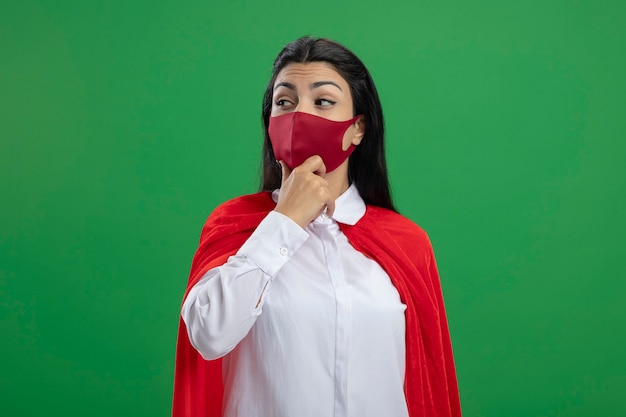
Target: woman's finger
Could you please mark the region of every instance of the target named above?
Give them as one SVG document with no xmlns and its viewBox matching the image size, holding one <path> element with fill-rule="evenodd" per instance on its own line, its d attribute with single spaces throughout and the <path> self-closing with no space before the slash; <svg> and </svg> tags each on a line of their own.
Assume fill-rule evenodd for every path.
<svg viewBox="0 0 626 417">
<path fill-rule="evenodd" d="M 300 169 L 306 171 L 314 173 L 319 176 L 325 177 L 326 171 L 326 167 L 321 157 L 317 155 L 313 155 L 305 160 L 300 166 Z"/>
</svg>

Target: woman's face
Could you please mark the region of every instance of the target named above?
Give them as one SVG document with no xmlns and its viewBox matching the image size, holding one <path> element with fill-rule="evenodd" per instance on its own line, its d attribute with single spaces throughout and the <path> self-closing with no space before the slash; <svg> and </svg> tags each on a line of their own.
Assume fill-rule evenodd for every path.
<svg viewBox="0 0 626 417">
<path fill-rule="evenodd" d="M 291 63 L 284 67 L 278 74 L 274 85 L 271 116 L 277 116 L 296 111 L 307 113 L 335 121 L 344 121 L 353 118 L 353 104 L 349 85 L 345 80 L 330 64 L 323 62 L 312 62 L 310 63 Z"/>
</svg>

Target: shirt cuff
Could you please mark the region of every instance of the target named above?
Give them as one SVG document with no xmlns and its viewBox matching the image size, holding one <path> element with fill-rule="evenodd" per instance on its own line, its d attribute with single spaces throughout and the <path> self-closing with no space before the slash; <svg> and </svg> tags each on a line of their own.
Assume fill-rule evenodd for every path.
<svg viewBox="0 0 626 417">
<path fill-rule="evenodd" d="M 255 264 L 269 276 L 273 277 L 309 237 L 309 234 L 296 223 L 288 217 L 272 210 L 259 225 L 247 241 L 239 250 L 237 254 L 245 257 Z"/>
</svg>

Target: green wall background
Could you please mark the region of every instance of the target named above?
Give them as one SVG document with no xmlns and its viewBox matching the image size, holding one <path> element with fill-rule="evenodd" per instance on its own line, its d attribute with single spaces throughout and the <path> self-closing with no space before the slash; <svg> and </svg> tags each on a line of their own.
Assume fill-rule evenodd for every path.
<svg viewBox="0 0 626 417">
<path fill-rule="evenodd" d="M 231 197 L 256 190 L 260 148 L 260 101 L 274 57 L 285 43 L 304 34 L 332 37 L 354 50 L 369 67 L 377 83 L 386 113 L 390 173 L 399 210 L 429 231 L 436 249 L 447 304 L 465 416 L 626 416 L 625 262 L 626 118 L 625 2 L 597 1 L 286 2 L 25 1 L 4 3 L 0 15 L 0 230 L 0 414 L 8 416 L 168 416 L 170 407 L 175 343 L 180 301 L 203 220 L 217 204 Z"/>
</svg>

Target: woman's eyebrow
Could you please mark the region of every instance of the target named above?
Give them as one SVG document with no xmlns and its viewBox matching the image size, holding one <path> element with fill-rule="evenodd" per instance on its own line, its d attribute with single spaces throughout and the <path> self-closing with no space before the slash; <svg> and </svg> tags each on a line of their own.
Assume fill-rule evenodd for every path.
<svg viewBox="0 0 626 417">
<path fill-rule="evenodd" d="M 340 86 L 336 83 L 332 81 L 319 81 L 311 84 L 310 88 L 313 89 L 320 87 L 324 85 L 332 85 L 336 87 L 341 91 L 343 91 Z"/>
<path fill-rule="evenodd" d="M 281 83 L 277 83 L 274 88 L 274 91 L 280 87 L 285 87 L 292 90 L 295 90 L 295 85 L 291 83 L 287 82 L 279 82 Z"/>
</svg>

